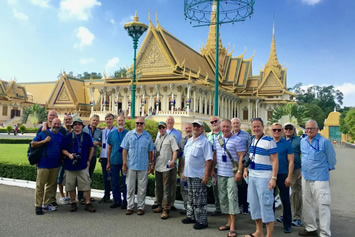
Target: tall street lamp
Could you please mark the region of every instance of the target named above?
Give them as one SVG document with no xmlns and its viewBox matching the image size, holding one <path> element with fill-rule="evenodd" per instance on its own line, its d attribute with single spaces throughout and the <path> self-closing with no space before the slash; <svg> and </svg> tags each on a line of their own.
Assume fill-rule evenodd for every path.
<svg viewBox="0 0 355 237">
<path fill-rule="evenodd" d="M 136 52 L 138 44 L 139 39 L 148 28 L 148 26 L 147 25 L 143 23 L 138 21 L 137 11 L 134 16 L 134 20 L 125 24 L 124 27 L 130 37 L 132 37 L 133 41 L 134 54 L 133 63 L 133 67 L 132 88 L 132 92 L 131 111 L 131 119 L 135 119 L 135 102 L 136 82 Z"/>
<path fill-rule="evenodd" d="M 214 106 L 214 116 L 219 116 L 218 110 L 219 106 L 218 106 L 219 66 L 219 26 L 222 24 L 244 21 L 253 14 L 255 0 L 184 0 L 184 12 L 185 18 L 198 23 L 199 24 L 195 26 L 205 26 L 216 25 L 216 43 L 215 76 L 215 83 Z M 216 17 L 215 21 L 211 22 L 211 19 L 207 18 L 210 16 L 211 12 L 216 12 Z"/>
</svg>

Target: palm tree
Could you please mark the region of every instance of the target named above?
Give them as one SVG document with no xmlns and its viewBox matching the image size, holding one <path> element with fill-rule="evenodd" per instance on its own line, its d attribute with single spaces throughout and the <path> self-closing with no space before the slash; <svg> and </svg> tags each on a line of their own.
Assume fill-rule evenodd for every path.
<svg viewBox="0 0 355 237">
<path fill-rule="evenodd" d="M 24 124 L 25 124 L 28 120 L 31 124 L 36 125 L 41 122 L 46 121 L 47 117 L 47 113 L 46 108 L 37 104 L 32 105 L 34 106 L 24 108 L 23 115 L 22 113 L 21 119 L 21 123 Z"/>
<path fill-rule="evenodd" d="M 277 122 L 281 123 L 290 122 L 294 123 L 296 125 L 304 126 L 304 125 L 309 118 L 308 118 L 307 114 L 307 110 L 304 106 L 292 103 L 289 103 L 284 105 L 275 107 L 272 116 L 272 118 L 268 120 L 271 124 Z"/>
</svg>

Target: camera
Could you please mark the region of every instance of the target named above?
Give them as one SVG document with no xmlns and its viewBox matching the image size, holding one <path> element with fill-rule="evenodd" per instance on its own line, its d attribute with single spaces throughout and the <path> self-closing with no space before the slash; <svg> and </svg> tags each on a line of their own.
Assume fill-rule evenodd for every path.
<svg viewBox="0 0 355 237">
<path fill-rule="evenodd" d="M 75 166 L 79 163 L 81 159 L 81 155 L 79 154 L 73 154 L 73 156 L 72 165 Z"/>
<path fill-rule="evenodd" d="M 243 159 L 243 164 L 244 168 L 248 168 L 251 162 L 251 160 L 249 156 L 245 156 Z"/>
</svg>

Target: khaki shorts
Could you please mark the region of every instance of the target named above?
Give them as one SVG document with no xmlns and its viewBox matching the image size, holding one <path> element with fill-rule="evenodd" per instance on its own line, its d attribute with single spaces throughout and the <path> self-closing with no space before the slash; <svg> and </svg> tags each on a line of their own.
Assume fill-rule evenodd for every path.
<svg viewBox="0 0 355 237">
<path fill-rule="evenodd" d="M 91 186 L 91 181 L 89 173 L 88 168 L 85 169 L 76 171 L 65 170 L 64 178 L 65 182 L 65 191 L 67 192 L 71 191 L 75 191 L 76 187 L 78 187 L 78 191 L 87 191 L 91 190 L 90 184 Z"/>
</svg>

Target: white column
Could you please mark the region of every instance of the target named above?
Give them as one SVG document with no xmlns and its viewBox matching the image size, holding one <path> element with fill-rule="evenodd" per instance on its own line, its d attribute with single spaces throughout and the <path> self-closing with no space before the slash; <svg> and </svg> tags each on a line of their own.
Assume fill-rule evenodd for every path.
<svg viewBox="0 0 355 237">
<path fill-rule="evenodd" d="M 189 103 L 186 102 L 186 108 L 187 112 L 190 112 L 191 101 L 190 98 L 191 85 L 190 83 L 187 87 L 187 101 L 189 101 Z"/>
<path fill-rule="evenodd" d="M 255 117 L 259 117 L 258 113 L 259 99 L 257 99 L 256 102 L 256 112 Z"/>
<path fill-rule="evenodd" d="M 212 94 L 210 91 L 209 96 L 209 115 L 213 116 L 212 115 L 213 113 L 212 112 Z"/>
<path fill-rule="evenodd" d="M 203 108 L 202 104 L 203 106 L 202 99 L 202 92 L 203 91 L 199 90 L 199 113 L 202 114 L 203 113 L 203 109 L 202 106 Z"/>
<path fill-rule="evenodd" d="M 196 112 L 196 90 L 194 87 L 194 108 L 193 112 Z"/>
<path fill-rule="evenodd" d="M 90 102 L 91 110 L 91 114 L 93 114 L 95 102 L 94 97 L 94 88 L 92 88 L 94 87 L 90 88 L 90 96 L 91 94 Z"/>
<path fill-rule="evenodd" d="M 207 111 L 208 105 L 208 100 L 207 96 L 204 96 L 205 101 L 204 112 L 205 115 L 208 115 Z"/>
<path fill-rule="evenodd" d="M 174 84 L 170 84 L 170 89 L 171 91 L 172 101 L 171 111 L 173 114 L 175 106 L 173 102 L 174 102 Z M 170 104 L 169 105 L 170 107 Z"/>
<path fill-rule="evenodd" d="M 119 92 L 119 87 L 117 86 L 115 86 L 115 110 L 114 110 L 117 115 L 118 113 L 118 108 L 119 98 L 118 100 Z"/>
<path fill-rule="evenodd" d="M 156 106 L 156 112 L 157 114 L 159 110 L 159 90 L 160 86 L 158 85 L 157 85 L 154 87 L 156 88 L 157 98 L 156 102 L 158 102 L 155 106 Z"/>
<path fill-rule="evenodd" d="M 248 99 L 248 119 L 249 121 L 252 117 L 252 110 L 251 112 L 252 108 L 251 103 L 251 99 Z"/>
</svg>

